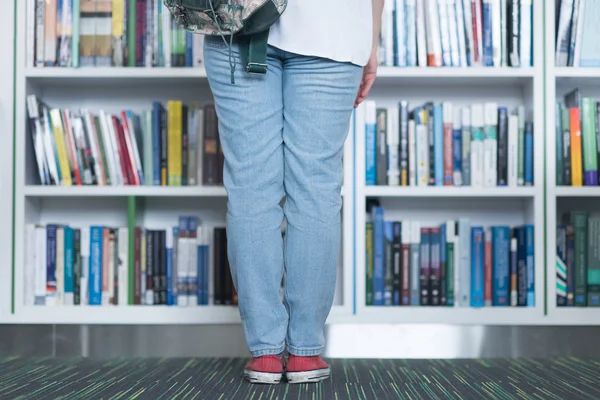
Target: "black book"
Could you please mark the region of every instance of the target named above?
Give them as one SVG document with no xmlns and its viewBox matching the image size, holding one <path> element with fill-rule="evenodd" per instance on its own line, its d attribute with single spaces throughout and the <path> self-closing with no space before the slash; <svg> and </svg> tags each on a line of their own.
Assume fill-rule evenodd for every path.
<svg viewBox="0 0 600 400">
<path fill-rule="evenodd" d="M 508 110 L 501 106 L 498 110 L 498 142 L 497 173 L 497 182 L 498 186 L 506 186 L 508 178 Z"/>
</svg>

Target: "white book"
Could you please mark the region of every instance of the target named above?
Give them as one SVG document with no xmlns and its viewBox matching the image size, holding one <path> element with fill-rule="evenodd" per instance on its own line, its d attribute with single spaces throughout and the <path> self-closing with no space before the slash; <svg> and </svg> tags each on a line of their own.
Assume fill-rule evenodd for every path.
<svg viewBox="0 0 600 400">
<path fill-rule="evenodd" d="M 114 129 L 108 128 L 112 126 L 112 122 L 108 123 L 110 116 L 107 116 L 102 109 L 99 113 L 99 119 L 102 126 L 101 127 L 102 132 L 98 132 L 98 135 L 102 134 L 105 153 L 105 161 L 108 165 L 108 169 L 112 186 L 122 185 L 122 175 L 117 169 L 117 165 L 120 165 L 120 161 L 117 162 L 116 158 L 118 155 L 115 147 L 113 149 L 113 144 L 112 137 L 114 137 Z"/>
<path fill-rule="evenodd" d="M 106 177 L 105 177 L 101 167 L 100 156 L 99 146 L 96 140 L 96 135 L 94 135 L 95 129 L 93 125 L 90 113 L 86 110 L 82 110 L 82 114 L 84 123 L 86 128 L 85 131 L 86 131 L 95 168 L 95 172 L 98 186 L 103 186 L 107 184 Z"/>
<path fill-rule="evenodd" d="M 441 40 L 442 58 L 444 66 L 453 66 L 451 54 L 453 50 L 451 46 L 450 37 L 449 25 L 448 4 L 449 0 L 437 0 L 437 4 L 439 15 L 439 28 Z"/>
<path fill-rule="evenodd" d="M 118 269 L 118 306 L 128 306 L 128 301 L 129 275 L 128 270 L 128 252 L 129 248 L 128 237 L 128 227 L 120 227 L 117 232 L 118 236 L 118 258 L 119 262 Z"/>
<path fill-rule="evenodd" d="M 507 4 L 507 0 L 499 0 L 500 4 L 500 25 L 501 23 L 500 32 L 501 41 L 500 48 L 500 52 L 501 66 L 508 66 L 508 31 Z"/>
<path fill-rule="evenodd" d="M 429 154 L 428 131 L 427 126 L 421 124 L 416 126 L 416 147 L 417 169 L 417 186 L 427 187 L 428 186 L 430 170 L 429 169 Z"/>
<path fill-rule="evenodd" d="M 36 9 L 35 12 L 35 67 L 44 67 L 45 47 L 45 0 L 34 0 Z"/>
<path fill-rule="evenodd" d="M 35 255 L 36 253 L 34 269 L 34 305 L 45 305 L 47 274 L 47 243 L 46 226 L 35 226 Z"/>
<path fill-rule="evenodd" d="M 203 45 L 204 43 L 204 35 L 194 34 L 193 37 L 193 67 L 203 67 L 204 65 Z"/>
<path fill-rule="evenodd" d="M 532 0 L 521 0 L 520 5 L 520 54 L 521 67 L 531 67 L 532 34 L 532 26 L 531 22 L 532 12 Z M 581 40 L 577 40 L 578 44 Z"/>
<path fill-rule="evenodd" d="M 188 306 L 198 306 L 198 246 L 202 240 L 198 234 L 199 229 L 197 227 L 193 237 L 188 238 L 188 283 L 189 292 L 187 293 L 188 297 Z"/>
<path fill-rule="evenodd" d="M 169 68 L 172 66 L 171 59 L 171 46 L 172 16 L 168 8 L 163 6 L 162 9 L 162 18 L 163 30 L 162 28 L 163 37 L 162 44 L 163 42 L 164 67 Z"/>
<path fill-rule="evenodd" d="M 185 237 L 181 237 L 175 238 L 171 229 L 167 229 L 171 232 L 171 247 L 175 253 L 175 246 L 176 248 L 176 276 L 172 276 L 172 280 L 178 281 L 177 290 L 177 306 L 189 306 L 189 300 L 187 292 L 188 291 L 182 290 L 186 285 L 185 284 L 189 277 L 189 240 Z"/>
<path fill-rule="evenodd" d="M 474 66 L 474 39 L 472 25 L 471 0 L 462 0 L 463 20 L 465 36 L 465 49 L 468 66 Z"/>
<path fill-rule="evenodd" d="M 515 114 L 510 114 L 508 118 L 508 183 L 507 181 L 509 187 L 517 187 L 518 169 L 518 116 Z"/>
<path fill-rule="evenodd" d="M 417 52 L 417 60 L 418 66 L 423 67 L 427 67 L 427 49 L 428 43 L 426 38 L 427 36 L 425 24 L 426 17 L 425 10 L 425 4 L 426 0 L 416 0 L 416 30 Z"/>
<path fill-rule="evenodd" d="M 438 4 L 438 0 L 423 0 L 426 2 L 425 15 L 426 38 L 427 48 L 427 54 L 428 66 L 443 66 L 442 55 L 442 46 L 440 30 L 440 17 Z"/>
<path fill-rule="evenodd" d="M 502 36 L 501 16 L 500 5 L 500 0 L 491 0 L 492 28 L 491 26 L 492 34 L 492 54 L 493 66 L 497 67 L 501 66 L 501 51 L 503 43 Z"/>
<path fill-rule="evenodd" d="M 23 278 L 24 284 L 23 291 L 24 301 L 24 305 L 29 306 L 34 305 L 35 299 L 35 272 L 37 251 L 36 238 L 36 226 L 30 223 L 25 225 L 25 254 Z"/>
<path fill-rule="evenodd" d="M 482 187 L 484 174 L 483 169 L 483 124 L 484 120 L 483 111 L 483 105 L 479 104 L 473 104 L 471 107 L 471 129 L 472 133 L 471 150 L 471 161 L 470 165 L 471 173 L 471 187 Z"/>
<path fill-rule="evenodd" d="M 417 0 L 405 0 L 405 13 L 407 45 L 407 65 L 412 67 L 417 66 Z"/>
<path fill-rule="evenodd" d="M 421 236 L 420 232 L 421 228 L 421 223 L 418 221 L 410 221 L 411 233 L 411 257 L 410 261 L 411 269 L 410 273 L 411 291 L 411 298 L 416 296 L 418 301 L 420 297 L 420 251 L 412 251 L 416 247 L 418 250 L 421 242 Z"/>
<path fill-rule="evenodd" d="M 466 49 L 467 45 L 467 41 L 465 29 L 465 16 L 463 8 L 463 0 L 456 0 L 456 13 L 457 35 L 458 39 L 459 53 L 460 65 L 464 67 L 468 66 L 467 59 L 467 53 Z M 472 25 L 468 25 L 469 27 Z"/>
<path fill-rule="evenodd" d="M 558 67 L 566 67 L 568 63 L 570 42 L 569 39 L 572 22 L 573 6 L 573 0 L 562 0 L 560 3 L 560 8 L 557 33 L 556 36 L 555 65 Z"/>
<path fill-rule="evenodd" d="M 26 17 L 27 15 L 26 27 L 27 31 L 26 36 L 26 67 L 35 67 L 35 32 L 36 28 L 35 24 L 36 16 L 36 9 L 35 0 L 27 0 L 26 5 Z"/>
<path fill-rule="evenodd" d="M 409 164 L 409 186 L 414 187 L 417 185 L 417 175 L 416 144 L 416 127 L 414 119 L 410 119 L 408 123 L 408 150 L 409 158 L 408 156 Z"/>
<path fill-rule="evenodd" d="M 407 66 L 407 39 L 406 35 L 407 27 L 405 12 L 405 0 L 389 0 L 385 3 L 393 4 L 394 9 L 392 14 L 395 18 L 391 26 L 396 28 L 392 30 L 393 41 L 391 41 L 392 45 L 395 45 L 395 52 L 392 52 L 392 59 L 395 54 L 395 58 L 392 65 L 402 67 Z M 386 52 L 386 62 L 389 53 Z M 393 37 L 394 32 L 395 30 L 395 37 Z"/>
<path fill-rule="evenodd" d="M 451 58 L 453 66 L 461 66 L 460 53 L 460 49 L 458 35 L 457 24 L 457 20 L 456 3 L 462 0 L 447 0 L 447 10 L 448 22 L 449 36 L 451 52 Z"/>
<path fill-rule="evenodd" d="M 489 102 L 484 104 L 484 183 L 483 187 L 493 187 L 497 186 L 497 137 L 498 115 L 498 108 L 497 103 Z"/>
<path fill-rule="evenodd" d="M 382 47 L 383 53 L 382 64 L 386 66 L 394 66 L 394 1 L 385 1 L 382 16 L 381 30 L 382 40 Z"/>
<path fill-rule="evenodd" d="M 387 110 L 387 132 L 386 139 L 388 158 L 388 169 L 387 174 L 389 186 L 398 186 L 400 183 L 399 158 L 400 131 L 399 126 L 399 111 L 397 107 L 392 107 Z"/>
</svg>

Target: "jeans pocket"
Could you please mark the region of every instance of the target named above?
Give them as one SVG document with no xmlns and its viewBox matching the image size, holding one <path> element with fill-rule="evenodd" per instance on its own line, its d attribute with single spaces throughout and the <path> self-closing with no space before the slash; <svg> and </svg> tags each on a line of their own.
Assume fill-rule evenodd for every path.
<svg viewBox="0 0 600 400">
<path fill-rule="evenodd" d="M 227 44 L 226 44 L 224 39 L 219 35 L 205 35 L 204 42 L 205 46 L 219 49 L 223 49 L 227 48 Z"/>
</svg>

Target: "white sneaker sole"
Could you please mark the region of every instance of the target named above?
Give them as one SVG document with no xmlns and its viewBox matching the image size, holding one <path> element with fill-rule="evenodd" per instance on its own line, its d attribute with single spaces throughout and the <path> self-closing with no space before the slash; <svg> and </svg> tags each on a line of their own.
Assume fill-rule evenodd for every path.
<svg viewBox="0 0 600 400">
<path fill-rule="evenodd" d="M 280 383 L 283 375 L 282 373 L 273 373 L 259 372 L 245 369 L 244 374 L 245 378 L 252 383 L 271 384 L 276 384 Z"/>
<path fill-rule="evenodd" d="M 326 368 L 324 369 L 315 370 L 311 371 L 293 372 L 287 372 L 286 376 L 288 383 L 294 384 L 307 383 L 314 383 L 322 381 L 330 377 L 330 368 Z"/>
</svg>

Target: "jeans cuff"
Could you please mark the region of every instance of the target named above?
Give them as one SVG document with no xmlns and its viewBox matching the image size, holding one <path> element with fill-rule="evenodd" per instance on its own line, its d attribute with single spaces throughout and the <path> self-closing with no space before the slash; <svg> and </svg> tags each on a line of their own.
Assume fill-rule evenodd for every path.
<svg viewBox="0 0 600 400">
<path fill-rule="evenodd" d="M 279 348 L 275 348 L 256 350 L 250 350 L 252 357 L 259 357 L 267 355 L 278 355 L 280 354 L 284 351 L 285 347 L 284 345 Z"/>
<path fill-rule="evenodd" d="M 303 348 L 305 349 L 296 348 L 292 346 L 288 345 L 288 352 L 296 356 L 314 356 L 319 355 L 323 352 L 324 348 L 325 347 L 311 348 Z"/>
</svg>

